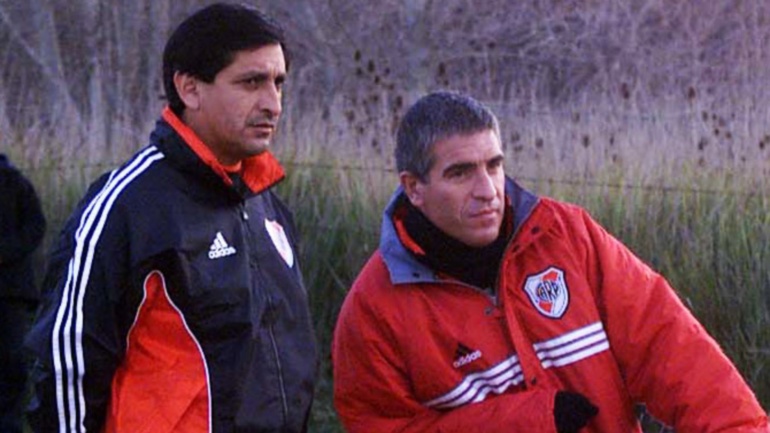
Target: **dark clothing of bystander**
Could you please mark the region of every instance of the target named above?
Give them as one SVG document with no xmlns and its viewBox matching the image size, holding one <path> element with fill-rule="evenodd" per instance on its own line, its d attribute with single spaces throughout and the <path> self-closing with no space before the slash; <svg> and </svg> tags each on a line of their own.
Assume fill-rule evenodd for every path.
<svg viewBox="0 0 770 433">
<path fill-rule="evenodd" d="M 34 309 L 37 304 L 39 296 L 32 265 L 32 254 L 42 241 L 45 232 L 46 222 L 36 193 L 31 183 L 14 167 L 8 161 L 5 155 L 0 155 L 0 433 L 22 433 L 23 401 L 26 389 L 27 367 L 22 348 L 23 339 L 30 325 Z"/>
<path fill-rule="evenodd" d="M 32 264 L 32 254 L 42 241 L 45 232 L 46 222 L 36 193 L 32 184 L 14 167 L 10 164 L 4 155 L 0 155 L 0 298 L 7 299 L 12 298 L 36 303 L 40 295 L 35 282 Z"/>
</svg>

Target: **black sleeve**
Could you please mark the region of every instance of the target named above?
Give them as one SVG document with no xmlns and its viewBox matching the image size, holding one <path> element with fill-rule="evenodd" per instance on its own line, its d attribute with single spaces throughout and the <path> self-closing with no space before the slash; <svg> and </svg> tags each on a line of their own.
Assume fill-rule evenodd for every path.
<svg viewBox="0 0 770 433">
<path fill-rule="evenodd" d="M 0 259 L 4 262 L 11 262 L 23 259 L 33 252 L 42 241 L 46 227 L 46 221 L 42 211 L 39 199 L 32 184 L 18 172 L 12 171 L 10 175 L 14 195 L 10 197 L 3 197 L 4 201 L 9 200 L 4 205 L 12 215 L 7 215 L 15 229 L 3 234 L 0 238 Z"/>
<path fill-rule="evenodd" d="M 119 216 L 100 212 L 98 205 L 89 207 L 91 200 L 84 200 L 68 223 L 51 258 L 45 281 L 43 304 L 37 319 L 25 342 L 34 360 L 32 375 L 34 390 L 28 409 L 28 418 L 35 432 L 98 432 L 102 430 L 110 394 L 111 381 L 125 348 L 125 335 L 121 335 L 117 317 L 121 309 L 111 294 L 118 287 L 125 287 L 128 272 L 126 259 L 125 236 Z"/>
</svg>

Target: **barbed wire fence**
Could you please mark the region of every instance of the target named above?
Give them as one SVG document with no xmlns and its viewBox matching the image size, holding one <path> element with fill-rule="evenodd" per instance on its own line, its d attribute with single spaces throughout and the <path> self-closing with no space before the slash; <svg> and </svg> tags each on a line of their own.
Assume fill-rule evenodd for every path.
<svg viewBox="0 0 770 433">
<path fill-rule="evenodd" d="M 518 181 L 527 185 L 546 185 L 552 188 L 564 187 L 603 191 L 614 190 L 619 191 L 693 195 L 718 196 L 730 195 L 751 198 L 767 196 L 770 192 L 759 189 L 747 190 L 739 188 L 717 188 L 692 185 L 686 186 L 661 183 L 627 182 L 613 182 L 571 177 L 555 177 L 523 175 L 521 176 L 511 176 Z M 35 178 L 35 174 L 41 172 L 64 173 L 78 172 L 82 179 L 82 192 L 100 174 L 116 168 L 121 162 L 106 161 L 86 164 L 72 161 L 70 162 L 49 162 L 32 167 L 23 163 L 15 167 Z M 282 161 L 290 176 L 293 172 L 303 170 L 337 172 L 378 172 L 392 176 L 394 188 L 396 186 L 397 178 L 395 168 L 383 166 L 367 166 L 351 164 L 336 164 L 307 161 Z M 61 227 L 66 220 L 70 209 L 57 209 L 49 213 L 49 228 Z M 51 187 L 38 181 L 36 186 L 41 190 L 45 208 L 46 189 Z M 55 187 L 61 187 L 63 182 L 57 182 Z M 320 222 L 317 228 L 325 229 Z M 374 232 L 379 227 L 372 227 Z"/>
</svg>

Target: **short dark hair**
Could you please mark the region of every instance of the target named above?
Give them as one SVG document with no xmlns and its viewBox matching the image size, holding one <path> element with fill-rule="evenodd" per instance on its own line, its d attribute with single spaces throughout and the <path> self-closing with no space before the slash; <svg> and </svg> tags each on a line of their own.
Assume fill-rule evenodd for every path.
<svg viewBox="0 0 770 433">
<path fill-rule="evenodd" d="M 497 118 L 491 110 L 480 102 L 468 96 L 456 92 L 446 91 L 439 91 L 427 95 L 418 100 L 407 112 L 400 122 L 397 133 L 397 141 L 394 155 L 398 172 L 408 171 L 424 182 L 435 160 L 432 153 L 434 144 L 455 135 L 468 135 L 487 130 L 491 130 L 500 138 L 499 124 Z"/>
<path fill-rule="evenodd" d="M 174 83 L 175 72 L 189 74 L 207 83 L 213 82 L 217 74 L 232 62 L 237 52 L 273 44 L 278 44 L 282 47 L 287 67 L 289 63 L 289 53 L 285 44 L 283 29 L 274 21 L 257 9 L 246 5 L 222 3 L 216 3 L 199 10 L 182 22 L 174 31 L 167 42 L 163 54 L 163 85 L 170 108 L 179 116 L 183 113 L 185 106 L 176 90 Z"/>
</svg>

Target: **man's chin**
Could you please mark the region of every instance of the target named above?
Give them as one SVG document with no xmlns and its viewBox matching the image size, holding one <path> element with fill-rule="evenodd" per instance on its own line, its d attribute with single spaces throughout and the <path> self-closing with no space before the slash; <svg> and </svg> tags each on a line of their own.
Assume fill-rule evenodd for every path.
<svg viewBox="0 0 770 433">
<path fill-rule="evenodd" d="M 492 233 L 480 233 L 464 241 L 465 244 L 474 248 L 482 248 L 490 245 L 497 239 L 499 234 L 499 230 L 496 230 Z"/>
<path fill-rule="evenodd" d="M 256 156 L 264 153 L 270 150 L 270 142 L 265 140 L 264 142 L 252 143 L 249 147 L 248 152 L 250 156 Z"/>
</svg>

